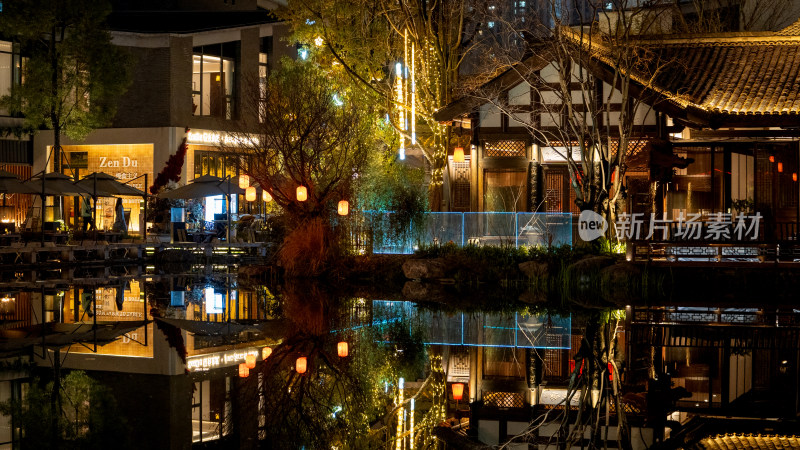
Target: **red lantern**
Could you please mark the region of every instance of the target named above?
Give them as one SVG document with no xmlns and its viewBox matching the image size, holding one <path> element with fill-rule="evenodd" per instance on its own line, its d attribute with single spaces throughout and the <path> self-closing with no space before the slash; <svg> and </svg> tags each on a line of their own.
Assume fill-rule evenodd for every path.
<svg viewBox="0 0 800 450">
<path fill-rule="evenodd" d="M 295 366 L 296 371 L 300 374 L 304 374 L 306 372 L 307 368 L 307 358 L 305 357 L 299 357 L 296 361 L 296 368 Z"/>
<path fill-rule="evenodd" d="M 248 354 L 245 359 L 245 363 L 248 369 L 252 369 L 255 368 L 256 364 L 256 355 L 254 354 Z"/>
<path fill-rule="evenodd" d="M 465 157 L 464 150 L 462 147 L 456 147 L 454 150 L 453 161 L 456 163 L 460 163 L 465 161 Z"/>
<path fill-rule="evenodd" d="M 249 369 L 245 363 L 240 363 L 239 366 L 239 377 L 244 378 L 248 377 L 249 375 Z"/>
<path fill-rule="evenodd" d="M 609 380 L 613 382 L 613 365 L 610 361 L 608 364 Z"/>
<path fill-rule="evenodd" d="M 774 163 L 775 159 L 774 155 L 770 155 L 769 157 L 769 161 L 770 163 Z"/>
<path fill-rule="evenodd" d="M 462 400 L 463 397 L 464 385 L 463 383 L 453 383 L 452 386 L 453 395 L 453 399 L 458 401 Z"/>
<path fill-rule="evenodd" d="M 792 174 L 792 178 L 794 182 L 798 181 L 798 175 L 796 172 Z"/>
<path fill-rule="evenodd" d="M 262 360 L 265 360 L 271 355 L 272 351 L 271 347 L 265 347 L 263 348 L 262 349 Z"/>
<path fill-rule="evenodd" d="M 781 173 L 783 172 L 783 164 L 784 163 L 780 162 L 778 164 L 778 172 Z"/>
<path fill-rule="evenodd" d="M 348 344 L 346 341 L 340 341 L 337 346 L 338 356 L 341 357 L 347 357 L 349 353 Z"/>
</svg>

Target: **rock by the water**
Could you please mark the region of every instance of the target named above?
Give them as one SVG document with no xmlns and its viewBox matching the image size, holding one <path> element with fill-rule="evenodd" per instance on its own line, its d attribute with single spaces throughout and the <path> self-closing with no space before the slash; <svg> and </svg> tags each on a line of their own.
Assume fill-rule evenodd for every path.
<svg viewBox="0 0 800 450">
<path fill-rule="evenodd" d="M 549 267 L 548 263 L 544 262 L 534 261 L 525 261 L 527 262 L 520 263 L 519 266 L 520 271 L 528 277 L 536 279 L 543 279 L 549 277 Z"/>
<path fill-rule="evenodd" d="M 446 266 L 444 262 L 440 257 L 435 259 L 409 259 L 404 262 L 402 267 L 405 277 L 411 279 L 436 279 L 445 277 L 445 272 Z"/>
</svg>

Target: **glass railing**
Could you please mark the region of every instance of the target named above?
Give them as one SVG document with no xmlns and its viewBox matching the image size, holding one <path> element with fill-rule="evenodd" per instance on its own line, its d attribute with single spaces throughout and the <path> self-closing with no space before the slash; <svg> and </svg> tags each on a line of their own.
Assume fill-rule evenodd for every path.
<svg viewBox="0 0 800 450">
<path fill-rule="evenodd" d="M 470 212 L 466 213 L 454 212 L 434 212 L 426 213 L 422 220 L 412 221 L 404 226 L 400 224 L 401 217 L 392 212 L 378 212 L 368 211 L 363 213 L 371 247 L 372 253 L 393 254 L 412 254 L 419 246 L 441 245 L 451 243 L 459 246 L 474 245 L 483 246 L 487 245 L 516 247 L 525 246 L 556 246 L 572 244 L 572 215 L 568 213 L 556 213 Z"/>
</svg>

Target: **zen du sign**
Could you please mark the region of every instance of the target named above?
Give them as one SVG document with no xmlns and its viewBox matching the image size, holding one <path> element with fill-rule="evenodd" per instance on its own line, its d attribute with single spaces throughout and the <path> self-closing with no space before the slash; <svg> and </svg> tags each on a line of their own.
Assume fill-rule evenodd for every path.
<svg viewBox="0 0 800 450">
<path fill-rule="evenodd" d="M 753 214 L 739 214 L 735 216 L 728 213 L 712 213 L 705 219 L 698 213 L 682 214 L 675 220 L 657 218 L 655 213 L 649 214 L 649 221 L 645 220 L 646 215 L 642 213 L 621 213 L 617 218 L 614 232 L 619 240 L 643 240 L 659 239 L 666 240 L 670 239 L 715 241 L 740 240 L 749 240 L 753 241 L 759 238 L 760 223 L 763 217 L 757 212 Z M 604 235 L 608 228 L 608 224 L 605 218 L 589 209 L 580 213 L 578 229 L 580 238 L 585 241 L 592 241 Z"/>
</svg>

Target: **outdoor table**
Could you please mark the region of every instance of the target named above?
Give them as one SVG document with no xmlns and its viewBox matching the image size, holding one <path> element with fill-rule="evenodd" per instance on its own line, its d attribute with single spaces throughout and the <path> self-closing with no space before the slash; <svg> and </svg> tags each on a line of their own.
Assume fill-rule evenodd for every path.
<svg viewBox="0 0 800 450">
<path fill-rule="evenodd" d="M 10 233 L 8 234 L 0 234 L 0 246 L 8 246 L 13 243 L 21 242 L 21 234 L 17 233 Z"/>
</svg>

